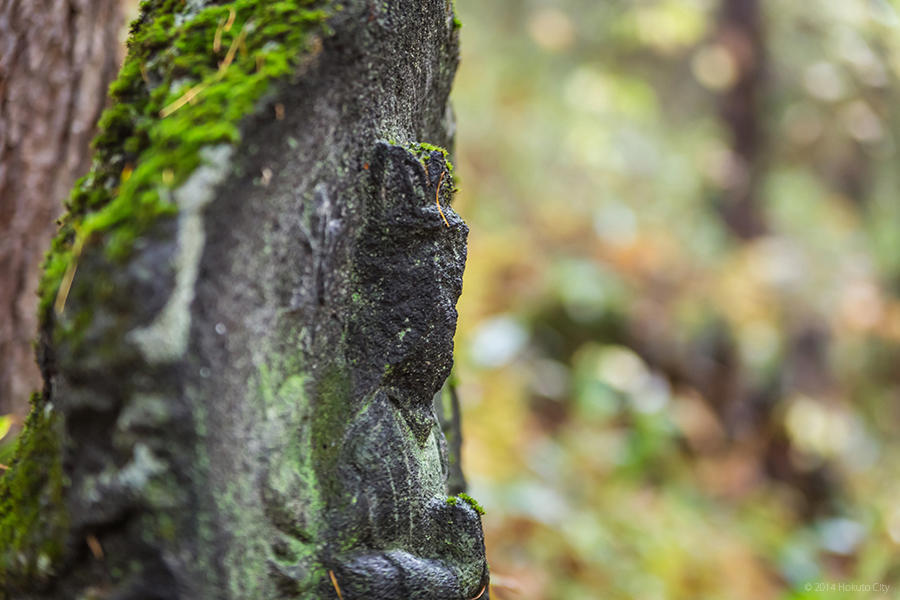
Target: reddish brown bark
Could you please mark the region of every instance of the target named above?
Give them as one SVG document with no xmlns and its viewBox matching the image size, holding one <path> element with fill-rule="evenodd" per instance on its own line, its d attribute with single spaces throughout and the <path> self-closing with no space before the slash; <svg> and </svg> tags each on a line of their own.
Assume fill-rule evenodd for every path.
<svg viewBox="0 0 900 600">
<path fill-rule="evenodd" d="M 30 392 L 41 385 L 31 343 L 36 331 L 36 292 L 40 263 L 55 228 L 54 222 L 75 179 L 86 171 L 90 160 L 88 148 L 98 118 L 105 103 L 107 88 L 119 65 L 120 0 L 0 0 L 0 414 L 11 412 L 24 414 Z"/>
</svg>

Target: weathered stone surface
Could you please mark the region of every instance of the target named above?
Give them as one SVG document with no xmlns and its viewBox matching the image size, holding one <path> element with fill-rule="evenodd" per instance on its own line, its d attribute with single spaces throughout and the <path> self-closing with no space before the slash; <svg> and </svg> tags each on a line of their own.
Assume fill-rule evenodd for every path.
<svg viewBox="0 0 900 600">
<path fill-rule="evenodd" d="M 451 4 L 445 0 L 356 1 L 330 9 L 326 32 L 313 39 L 291 77 L 275 79 L 240 123 L 240 141 L 204 145 L 192 170 L 163 195 L 177 208 L 144 216 L 128 251 L 109 254 L 129 220 L 92 233 L 80 248 L 77 235 L 64 240 L 77 264 L 69 290 L 63 274 L 52 302 L 46 301 L 41 354 L 46 389 L 34 406 L 61 432 L 58 460 L 62 466 L 64 507 L 48 507 L 62 524 L 43 538 L 0 554 L 0 577 L 10 598 L 334 598 L 381 598 L 486 599 L 488 575 L 479 515 L 469 503 L 448 496 L 448 449 L 431 402 L 451 370 L 457 299 L 461 291 L 467 227 L 450 207 L 454 183 L 444 154 L 429 145 L 450 146 L 454 132 L 448 97 L 457 60 L 457 30 Z M 161 1 L 145 10 L 170 10 L 186 28 L 213 3 L 195 0 L 164 9 Z M 0 485 L 0 539 L 17 521 L 9 490 Z M 8 478 L 23 472 L 29 455 L 22 453 Z M 42 559 L 40 546 L 56 541 Z"/>
</svg>

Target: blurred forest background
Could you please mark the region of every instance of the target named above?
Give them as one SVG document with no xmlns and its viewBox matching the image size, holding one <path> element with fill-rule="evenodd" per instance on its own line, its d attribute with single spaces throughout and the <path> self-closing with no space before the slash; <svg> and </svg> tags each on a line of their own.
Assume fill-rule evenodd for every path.
<svg viewBox="0 0 900 600">
<path fill-rule="evenodd" d="M 501 600 L 857 598 L 860 592 L 806 590 L 808 582 L 892 585 L 890 593 L 864 593 L 865 598 L 895 597 L 900 585 L 900 167 L 900 18 L 891 0 L 809 0 L 798 2 L 747 0 L 456 0 L 461 22 L 462 61 L 454 92 L 457 123 L 458 210 L 471 225 L 469 258 L 460 310 L 456 374 L 465 417 L 464 463 L 473 494 L 488 509 L 485 522 L 495 597 Z M 9 455 L 14 419 L 0 417 L 0 459 Z M 127 15 L 134 16 L 136 1 L 123 0 Z"/>
<path fill-rule="evenodd" d="M 474 496 L 485 505 L 488 549 L 497 598 L 584 599 L 724 599 L 897 597 L 900 580 L 900 176 L 900 16 L 888 0 L 809 0 L 802 2 L 743 0 L 456 0 L 461 22 L 462 63 L 456 83 L 458 210 L 471 225 L 469 258 L 460 308 L 457 372 L 465 414 L 464 462 Z M 807 582 L 893 585 L 888 594 L 805 590 Z"/>
</svg>

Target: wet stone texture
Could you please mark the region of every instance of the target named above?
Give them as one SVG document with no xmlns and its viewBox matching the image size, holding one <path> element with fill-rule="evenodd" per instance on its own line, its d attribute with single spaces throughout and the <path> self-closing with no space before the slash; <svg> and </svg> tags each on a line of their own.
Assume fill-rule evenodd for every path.
<svg viewBox="0 0 900 600">
<path fill-rule="evenodd" d="M 292 77 L 274 83 L 241 122 L 241 141 L 203 148 L 199 165 L 171 195 L 178 208 L 138 235 L 125 259 L 111 258 L 100 243 L 84 244 L 63 310 L 45 323 L 39 347 L 46 388 L 34 406 L 60 435 L 60 447 L 44 453 L 62 464 L 62 505 L 40 507 L 55 517 L 53 530 L 16 536 L 18 550 L 0 554 L 0 598 L 216 599 L 305 598 L 383 599 L 462 600 L 488 597 L 488 575 L 480 517 L 470 503 L 447 496 L 451 453 L 431 402 L 449 376 L 468 229 L 451 207 L 454 184 L 445 153 L 434 148 L 452 146 L 454 123 L 447 99 L 458 59 L 458 27 L 449 0 L 344 1 Z M 175 9 L 186 23 L 211 3 L 195 0 Z M 0 504 L 0 536 L 18 510 Z M 24 452 L 11 471 L 22 474 L 29 454 Z"/>
</svg>

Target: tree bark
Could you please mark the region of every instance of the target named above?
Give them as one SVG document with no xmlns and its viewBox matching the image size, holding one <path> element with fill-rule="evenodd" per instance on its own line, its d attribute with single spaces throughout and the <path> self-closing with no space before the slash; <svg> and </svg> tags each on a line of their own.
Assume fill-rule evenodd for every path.
<svg viewBox="0 0 900 600">
<path fill-rule="evenodd" d="M 106 90 L 118 67 L 118 34 L 121 20 L 118 0 L 0 0 L 0 358 L 0 413 L 25 414 L 29 392 L 40 388 L 40 375 L 34 356 L 33 342 L 37 331 L 37 287 L 40 263 L 55 230 L 54 220 L 61 214 L 63 202 L 77 176 L 86 172 L 90 163 L 89 142 L 94 135 L 96 122 L 105 104 Z"/>
<path fill-rule="evenodd" d="M 44 380 L 10 471 L 0 479 L 0 588 L 15 598 L 225 598 L 463 599 L 490 597 L 479 507 L 468 495 L 448 496 L 449 451 L 431 402 L 451 371 L 457 300 L 461 290 L 467 228 L 450 206 L 454 179 L 446 150 L 454 134 L 448 96 L 458 60 L 457 23 L 448 0 L 310 2 L 306 0 L 263 1 L 149 0 L 136 24 L 122 75 L 110 89 L 115 103 L 103 117 L 92 173 L 77 186 L 42 276 L 39 360 Z"/>
<path fill-rule="evenodd" d="M 720 98 L 720 114 L 724 125 L 730 133 L 735 174 L 728 188 L 722 195 L 720 209 L 725 223 L 731 232 L 740 239 L 750 240 L 766 233 L 766 224 L 758 198 L 762 172 L 763 128 L 760 118 L 762 108 L 765 82 L 765 46 L 761 0 L 722 0 L 715 39 L 733 56 L 737 71 L 736 80 Z"/>
</svg>

